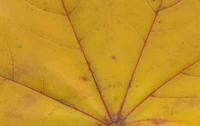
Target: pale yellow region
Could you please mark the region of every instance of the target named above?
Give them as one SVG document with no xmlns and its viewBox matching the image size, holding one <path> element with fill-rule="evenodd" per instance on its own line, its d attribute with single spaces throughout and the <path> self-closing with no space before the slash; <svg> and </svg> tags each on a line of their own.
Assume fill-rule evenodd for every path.
<svg viewBox="0 0 200 126">
<path fill-rule="evenodd" d="M 7 43 L 4 37 L 0 31 L 0 46 L 1 44 L 0 49 L 0 66 L 1 70 L 0 68 L 0 73 L 6 73 L 3 75 L 9 78 L 12 78 L 13 74 L 12 67 L 12 61 L 11 56 L 9 52 L 9 48 Z"/>
<path fill-rule="evenodd" d="M 156 12 L 161 2 L 161 0 L 146 0 L 147 3 L 149 6 L 154 12 Z M 168 0 L 169 1 L 169 0 Z M 171 1 L 171 0 L 170 1 Z"/>
<path fill-rule="evenodd" d="M 101 124 L 95 120 L 75 110 L 61 104 L 44 96 L 24 87 L 19 85 L 16 83 L 9 81 L 5 81 L 4 83 L 0 85 L 0 120 L 1 126 L 55 126 L 83 126 L 83 124 L 86 126 L 98 126 Z"/>
<path fill-rule="evenodd" d="M 151 119 L 158 120 L 167 120 L 170 122 L 174 122 L 174 126 L 196 126 L 200 125 L 200 119 L 199 121 L 200 111 L 200 99 L 198 98 L 149 98 L 149 99 L 137 109 L 127 118 L 126 123 L 134 122 L 134 121 Z M 146 125 L 149 126 L 158 126 L 156 125 Z M 171 126 L 170 124 L 168 125 L 163 125 L 166 126 Z"/>
<path fill-rule="evenodd" d="M 80 50 L 76 50 L 51 43 L 48 39 L 45 39 L 28 31 L 14 22 L 11 22 L 6 25 L 3 32 L 6 39 L 10 47 L 14 61 L 15 76 L 15 80 L 21 83 L 29 86 L 37 90 L 47 94 L 55 98 L 60 101 L 64 102 L 70 105 L 78 108 L 100 118 L 105 119 L 106 113 L 90 73 L 83 57 Z M 6 73 L 1 73 L 2 76 Z M 8 30 L 10 29 L 16 29 L 14 30 Z"/>
<path fill-rule="evenodd" d="M 61 0 L 24 0 L 31 5 L 32 5 L 31 8 L 32 10 L 34 6 L 36 8 L 38 9 L 42 9 L 40 10 L 56 14 L 65 15 L 65 12 L 62 6 Z M 27 6 L 28 9 L 30 6 Z"/>
<path fill-rule="evenodd" d="M 69 22 L 66 16 L 50 13 L 34 7 L 24 0 L 8 0 L 10 1 L 5 0 L 1 0 L 0 5 L 0 17 L 5 18 L 9 21 L 13 21 L 20 25 L 22 27 L 32 32 L 37 35 L 47 39 L 51 41 L 51 43 L 54 43 L 58 45 L 65 46 L 76 49 L 79 48 L 73 33 Z"/>
<path fill-rule="evenodd" d="M 176 29 L 160 32 L 151 32 L 150 36 L 148 40 L 142 56 L 134 77 L 133 80 L 132 85 L 129 91 L 124 108 L 123 113 L 126 113 L 131 110 L 145 98 L 149 95 L 156 89 L 177 74 L 182 71 L 190 65 L 196 61 L 200 59 L 200 50 L 199 48 L 200 44 L 199 42 L 200 38 L 199 33 L 200 35 L 200 26 L 195 24 L 199 24 L 200 20 L 193 20 L 188 24 L 182 27 Z M 156 21 L 153 28 L 157 26 L 159 22 L 157 21 L 168 13 L 173 13 L 169 11 L 160 12 Z M 197 8 L 194 7 L 193 12 L 194 15 L 197 14 Z M 173 17 L 167 17 L 171 19 Z M 173 19 L 177 19 L 174 16 Z M 134 101 L 135 102 L 129 102 Z"/>
<path fill-rule="evenodd" d="M 156 25 L 154 27 L 152 31 L 156 32 L 171 31 L 178 29 L 179 29 L 182 27 L 189 27 L 188 25 L 192 24 L 192 22 L 198 21 L 195 25 L 194 23 L 192 29 L 196 30 L 196 25 L 199 25 L 199 16 L 200 11 L 199 7 L 200 5 L 200 1 L 196 0 L 183 0 L 177 4 L 176 5 L 169 8 L 164 9 L 159 13 L 163 16 L 159 16 L 156 21 Z M 164 0 L 167 1 L 171 1 L 169 0 Z M 196 34 L 194 33 L 189 33 L 192 34 Z"/>
<path fill-rule="evenodd" d="M 160 121 L 154 120 L 152 121 L 148 120 L 150 121 L 146 120 L 148 121 L 142 121 L 136 122 L 132 124 L 128 125 L 129 126 L 188 126 L 188 125 L 180 123 L 167 121 Z"/>
<path fill-rule="evenodd" d="M 105 0 L 101 1 L 95 0 L 90 2 L 86 0 L 84 2 L 80 3 L 79 7 L 72 15 L 72 21 L 74 22 L 75 28 L 80 38 L 82 38 L 81 43 L 86 53 L 86 55 L 89 60 L 94 73 L 96 77 L 102 93 L 110 111 L 114 118 L 116 118 L 116 114 L 120 106 L 124 92 L 126 88 L 142 47 L 147 31 L 154 16 L 153 12 L 149 11 L 148 5 L 141 1 L 126 1 L 118 0 L 114 1 L 108 0 L 110 1 Z M 145 19 L 145 25 L 141 25 Z M 139 26 L 135 26 L 137 21 Z M 97 17 L 100 17 L 96 23 Z M 143 7 L 143 11 L 139 10 Z M 88 28 L 88 24 L 92 26 Z"/>
<path fill-rule="evenodd" d="M 196 77 L 200 77 L 200 62 L 199 62 L 195 64 L 183 72 L 187 75 Z"/>
<path fill-rule="evenodd" d="M 200 77 L 191 76 L 189 75 L 181 74 L 176 77 L 176 78 L 169 82 L 159 90 L 153 94 L 153 96 L 158 97 L 195 97 L 193 98 L 197 97 L 200 97 Z"/>
</svg>

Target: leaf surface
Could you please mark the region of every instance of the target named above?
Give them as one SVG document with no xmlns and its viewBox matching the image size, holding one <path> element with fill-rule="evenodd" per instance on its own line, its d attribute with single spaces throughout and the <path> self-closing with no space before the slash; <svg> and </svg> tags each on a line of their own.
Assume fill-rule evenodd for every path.
<svg viewBox="0 0 200 126">
<path fill-rule="evenodd" d="M 4 125 L 15 126 L 19 125 L 40 126 L 48 125 L 49 126 L 69 126 L 73 125 L 98 126 L 102 125 L 111 126 L 117 125 L 144 126 L 196 126 L 200 124 L 198 117 L 200 116 L 199 81 L 200 83 L 200 48 L 199 37 L 200 29 L 200 2 L 197 0 L 8 0 L 1 0 L 0 3 L 0 74 L 0 123 Z"/>
</svg>

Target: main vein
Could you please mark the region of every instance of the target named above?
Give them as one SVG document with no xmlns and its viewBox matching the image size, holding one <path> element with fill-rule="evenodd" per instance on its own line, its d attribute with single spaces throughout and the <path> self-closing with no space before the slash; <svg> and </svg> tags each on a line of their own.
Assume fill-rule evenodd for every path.
<svg viewBox="0 0 200 126">
<path fill-rule="evenodd" d="M 73 32 L 75 36 L 76 40 L 77 41 L 81 51 L 85 60 L 87 65 L 92 77 L 95 84 L 96 88 L 98 92 L 102 102 L 105 108 L 111 122 L 113 121 L 107 106 L 102 94 L 98 83 L 96 78 L 90 65 L 88 58 L 86 56 L 85 51 L 84 51 L 80 40 L 79 39 L 76 31 L 73 24 L 72 23 L 71 19 L 70 18 L 70 12 L 69 14 L 63 0 L 61 0 L 62 4 L 63 7 L 66 14 L 67 19 L 68 19 Z"/>
<path fill-rule="evenodd" d="M 146 37 L 144 41 L 144 43 L 140 52 L 139 57 L 134 68 L 130 79 L 128 83 L 128 85 L 125 92 L 121 105 L 118 112 L 118 119 L 120 119 L 121 113 L 121 112 L 126 101 L 126 98 L 127 96 L 132 83 L 135 73 L 141 60 L 141 58 L 142 56 L 147 43 L 147 42 L 149 39 L 152 29 L 159 14 L 161 5 L 162 5 L 162 1 L 164 0 L 161 0 L 161 1 L 157 10 L 155 13 L 155 15 L 153 19 L 152 23 L 149 29 Z"/>
</svg>

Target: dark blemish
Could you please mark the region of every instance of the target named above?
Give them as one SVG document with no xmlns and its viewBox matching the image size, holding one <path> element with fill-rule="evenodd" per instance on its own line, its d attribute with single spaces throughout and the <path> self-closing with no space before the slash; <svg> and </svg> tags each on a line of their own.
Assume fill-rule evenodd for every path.
<svg viewBox="0 0 200 126">
<path fill-rule="evenodd" d="M 183 103 L 185 103 L 192 107 L 195 107 L 200 105 L 200 102 L 194 99 L 190 99 L 189 101 L 185 102 Z"/>
<path fill-rule="evenodd" d="M 113 58 L 111 59 L 116 60 L 116 57 L 114 56 L 111 57 Z"/>
<path fill-rule="evenodd" d="M 55 106 L 51 112 L 50 112 L 48 116 L 52 115 L 53 111 L 54 113 L 55 108 Z"/>
<path fill-rule="evenodd" d="M 118 88 L 122 86 L 122 84 L 118 83 L 114 84 L 107 85 L 104 89 L 106 90 L 110 89 L 114 89 Z"/>
<path fill-rule="evenodd" d="M 161 21 L 157 22 L 160 23 L 161 23 Z"/>
<path fill-rule="evenodd" d="M 115 97 L 114 100 L 117 101 L 117 97 Z"/>
<path fill-rule="evenodd" d="M 31 9 L 32 12 L 34 9 Z"/>
<path fill-rule="evenodd" d="M 95 29 L 98 30 L 99 30 L 99 28 Z"/>
<path fill-rule="evenodd" d="M 13 118 L 18 119 L 22 119 L 23 117 L 24 116 L 20 114 L 10 113 L 5 113 L 4 116 L 8 118 L 12 118 L 11 119 Z"/>
<path fill-rule="evenodd" d="M 29 8 L 27 5 L 26 8 Z"/>
<path fill-rule="evenodd" d="M 27 107 L 36 103 L 36 98 L 33 96 L 29 94 L 27 94 L 23 96 L 19 101 L 21 103 L 22 103 Z"/>
<path fill-rule="evenodd" d="M 22 47 L 21 43 L 19 46 L 18 44 L 18 48 L 22 48 Z"/>
<path fill-rule="evenodd" d="M 84 81 L 87 81 L 89 79 L 87 77 L 83 76 L 78 78 L 82 80 Z"/>
<path fill-rule="evenodd" d="M 84 76 L 82 77 L 84 81 L 88 80 L 86 79 L 88 78 Z"/>
<path fill-rule="evenodd" d="M 153 0 L 154 3 L 156 0 Z"/>
</svg>

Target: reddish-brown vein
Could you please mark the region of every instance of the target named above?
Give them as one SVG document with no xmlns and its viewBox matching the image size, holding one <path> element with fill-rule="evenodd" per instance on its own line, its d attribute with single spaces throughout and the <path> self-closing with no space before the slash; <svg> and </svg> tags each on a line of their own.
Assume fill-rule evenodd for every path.
<svg viewBox="0 0 200 126">
<path fill-rule="evenodd" d="M 5 78 L 0 84 L 1 86 L 6 80 Z"/>
<path fill-rule="evenodd" d="M 44 76 L 42 71 L 40 67 L 41 66 L 38 66 L 41 76 L 42 84 L 43 88 L 43 92 L 44 94 L 46 90 L 45 89 Z"/>
<path fill-rule="evenodd" d="M 184 72 L 180 73 L 186 76 L 195 77 L 200 77 L 200 76 L 196 75 L 192 75 Z"/>
<path fill-rule="evenodd" d="M 55 13 L 57 12 L 51 12 L 44 9 L 42 9 L 29 2 L 28 0 L 25 0 L 26 2 L 35 8 L 41 11 L 48 13 L 57 15 L 61 16 L 65 16 L 65 14 Z"/>
<path fill-rule="evenodd" d="M 200 97 L 194 96 L 195 97 L 191 96 L 186 96 L 182 97 L 184 96 L 178 97 L 166 97 L 162 96 L 164 97 L 160 96 L 157 96 L 152 94 L 150 97 L 160 99 L 166 99 L 164 98 L 169 99 L 175 99 L 179 98 L 188 99 L 188 98 L 192 99 L 195 98 L 193 99 L 198 98 L 200 98 Z"/>
<path fill-rule="evenodd" d="M 148 32 L 145 40 L 140 53 L 139 56 L 139 57 L 134 68 L 130 79 L 126 90 L 125 93 L 125 94 L 122 101 L 118 114 L 118 119 L 120 118 L 121 112 L 123 108 L 127 95 L 129 90 L 131 86 L 131 84 L 133 80 L 133 78 L 140 62 L 142 56 L 146 45 L 150 35 L 155 22 L 158 15 L 160 11 L 161 10 L 159 10 L 162 3 L 162 0 L 161 0 L 160 4 L 156 12 L 153 20 L 149 30 Z"/>
<path fill-rule="evenodd" d="M 183 0 L 180 0 L 171 5 L 170 6 L 161 8 L 160 10 L 165 10 L 170 8 L 176 5 L 182 1 Z"/>
<path fill-rule="evenodd" d="M 137 33 L 141 38 L 141 39 L 145 41 L 145 39 L 139 32 L 133 25 L 133 23 L 132 25 L 129 21 L 129 24 Z"/>
<path fill-rule="evenodd" d="M 83 37 L 78 40 L 81 41 L 91 32 L 98 22 L 97 20 L 92 26 L 83 36 Z"/>
<path fill-rule="evenodd" d="M 147 122 L 158 123 L 158 124 L 161 123 L 177 123 L 187 125 L 181 122 L 171 120 L 159 119 L 145 119 L 143 120 L 139 120 L 128 123 L 125 125 L 129 125 L 137 123 Z"/>
<path fill-rule="evenodd" d="M 125 116 L 124 117 L 122 120 L 122 122 L 128 118 L 128 115 L 129 117 L 131 113 L 132 113 L 142 104 L 150 97 L 151 97 L 152 93 L 153 94 L 162 87 L 172 80 L 184 71 L 195 64 L 200 61 L 200 59 L 197 60 L 184 68 L 173 76 L 166 81 L 154 90 L 147 96 L 134 108 Z"/>
<path fill-rule="evenodd" d="M 156 12 L 149 3 L 148 0 L 146 0 L 146 2 L 148 5 L 152 10 L 152 11 L 156 13 Z"/>
<path fill-rule="evenodd" d="M 106 123 L 96 117 L 92 115 L 77 108 L 66 103 L 62 101 L 57 100 L 57 99 L 52 97 L 49 95 L 39 91 L 26 85 L 11 79 L 6 77 L 2 75 L 0 75 L 0 77 L 5 79 L 6 80 L 10 80 L 8 81 L 14 82 L 14 83 L 24 87 L 38 93 L 39 94 L 49 98 L 57 102 L 62 104 L 63 105 L 73 109 L 85 115 L 86 115 L 91 118 L 101 123 L 106 125 Z"/>
<path fill-rule="evenodd" d="M 46 118 L 54 113 L 54 112 L 56 108 L 54 107 L 51 111 L 45 118 Z"/>
<path fill-rule="evenodd" d="M 74 25 L 73 25 L 71 20 L 70 17 L 70 16 L 65 5 L 63 0 L 61 0 L 63 7 L 66 13 L 66 16 L 69 22 L 73 32 L 75 36 L 76 40 L 78 43 L 80 47 L 80 49 L 82 53 L 87 65 L 92 77 L 94 82 L 96 86 L 96 88 L 98 92 L 104 106 L 109 117 L 112 123 L 112 121 L 113 121 L 107 106 L 102 94 L 100 90 L 99 85 L 96 78 L 90 65 L 89 60 L 88 60 L 84 51 L 81 43 L 79 38 L 78 37 L 78 36 L 75 30 Z"/>
<path fill-rule="evenodd" d="M 73 9 L 69 12 L 68 11 L 68 15 L 71 15 L 78 6 L 82 0 L 79 0 L 78 2 Z"/>
<path fill-rule="evenodd" d="M 12 79 L 14 79 L 14 74 L 15 70 L 14 65 L 14 61 L 13 57 L 12 52 L 8 43 L 4 35 L 1 33 L 1 34 L 5 41 L 8 48 L 11 59 L 12 67 Z"/>
<path fill-rule="evenodd" d="M 64 45 L 56 42 L 52 40 L 46 38 L 40 34 L 36 33 L 32 31 L 28 28 L 24 26 L 13 20 L 11 20 L 25 30 L 33 34 L 34 35 L 46 40 L 47 40 L 47 41 L 62 47 L 65 48 L 66 48 L 79 51 L 81 49 L 73 47 Z M 46 42 L 45 40 L 44 42 Z"/>
</svg>

